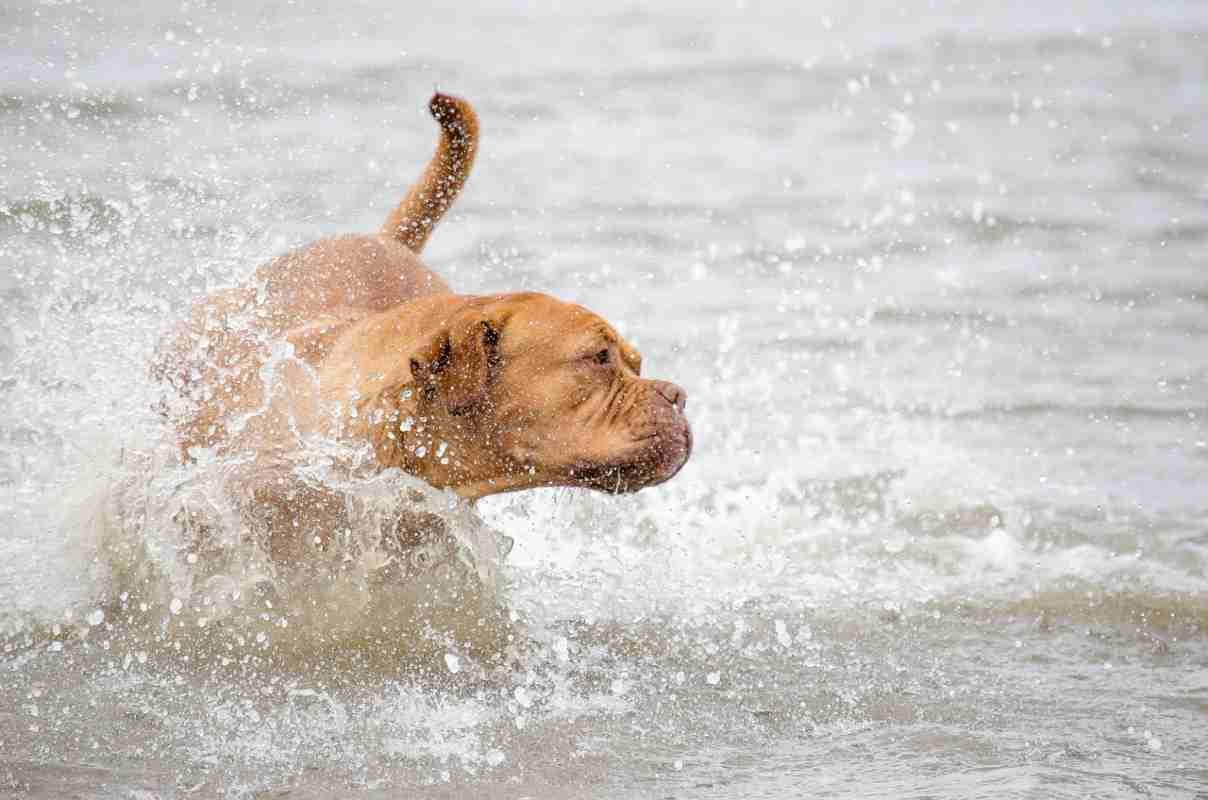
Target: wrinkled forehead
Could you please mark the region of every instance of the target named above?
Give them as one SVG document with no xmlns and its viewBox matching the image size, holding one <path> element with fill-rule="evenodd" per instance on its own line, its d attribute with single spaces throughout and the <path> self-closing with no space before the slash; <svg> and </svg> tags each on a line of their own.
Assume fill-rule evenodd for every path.
<svg viewBox="0 0 1208 800">
<path fill-rule="evenodd" d="M 606 320 L 586 308 L 545 295 L 517 295 L 506 326 L 505 349 L 528 350 L 536 348 L 562 353 L 594 347 L 618 346 L 625 356 L 637 357 L 636 350 L 618 334 Z"/>
</svg>

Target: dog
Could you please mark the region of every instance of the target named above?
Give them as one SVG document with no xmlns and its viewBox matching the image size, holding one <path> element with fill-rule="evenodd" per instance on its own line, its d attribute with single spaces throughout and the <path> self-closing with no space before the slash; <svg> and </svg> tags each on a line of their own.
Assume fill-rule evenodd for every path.
<svg viewBox="0 0 1208 800">
<path fill-rule="evenodd" d="M 674 383 L 641 377 L 641 355 L 602 318 L 582 307 L 535 292 L 482 295 L 456 294 L 418 258 L 427 240 L 465 184 L 477 153 L 480 124 L 469 102 L 437 92 L 428 105 L 441 130 L 437 150 L 421 176 L 376 235 L 346 235 L 312 243 L 263 264 L 245 284 L 204 297 L 158 347 L 151 373 L 168 387 L 161 410 L 174 429 L 185 462 L 206 453 L 247 455 L 256 466 L 245 488 L 249 502 L 269 529 L 271 555 L 282 560 L 303 559 L 309 546 L 320 546 L 340 515 L 341 501 L 315 486 L 297 483 L 279 466 L 311 436 L 368 446 L 372 470 L 396 468 L 471 501 L 490 495 L 544 486 L 585 487 L 613 494 L 631 492 L 669 480 L 684 466 L 692 450 L 692 434 L 684 413 L 687 392 Z"/>
</svg>

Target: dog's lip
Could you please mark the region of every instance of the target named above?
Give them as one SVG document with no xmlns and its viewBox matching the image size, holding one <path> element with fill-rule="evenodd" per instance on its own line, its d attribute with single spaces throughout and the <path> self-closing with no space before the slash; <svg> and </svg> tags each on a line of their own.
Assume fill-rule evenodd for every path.
<svg viewBox="0 0 1208 800">
<path fill-rule="evenodd" d="M 684 424 L 682 431 L 684 448 L 684 452 L 680 462 L 668 477 L 667 480 L 675 476 L 685 466 L 689 459 L 693 450 L 694 440 L 690 425 Z"/>
<path fill-rule="evenodd" d="M 624 493 L 660 484 L 671 479 L 686 465 L 693 449 L 693 438 L 690 427 L 685 423 L 675 434 L 660 430 L 634 439 L 632 444 L 641 445 L 656 440 L 654 447 L 643 447 L 641 452 L 636 458 L 611 460 L 604 462 L 577 462 L 568 469 L 570 479 L 577 484 L 614 494 Z M 672 439 L 678 435 L 679 441 L 668 441 L 668 446 L 682 451 L 674 462 L 668 462 L 658 442 Z"/>
</svg>

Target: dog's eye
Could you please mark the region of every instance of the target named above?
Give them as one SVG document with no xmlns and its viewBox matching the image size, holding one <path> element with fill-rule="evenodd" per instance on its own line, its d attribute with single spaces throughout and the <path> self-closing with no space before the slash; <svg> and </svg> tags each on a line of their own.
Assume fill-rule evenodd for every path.
<svg viewBox="0 0 1208 800">
<path fill-rule="evenodd" d="M 610 359 L 610 350 L 606 347 L 592 356 L 592 357 L 596 363 L 603 365 L 609 363 Z"/>
</svg>

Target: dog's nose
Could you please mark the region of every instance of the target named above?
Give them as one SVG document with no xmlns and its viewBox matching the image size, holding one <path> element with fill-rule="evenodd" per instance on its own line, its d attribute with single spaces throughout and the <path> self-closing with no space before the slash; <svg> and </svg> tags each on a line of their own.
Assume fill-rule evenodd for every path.
<svg viewBox="0 0 1208 800">
<path fill-rule="evenodd" d="M 674 406 L 682 413 L 685 408 L 687 395 L 685 390 L 676 384 L 664 381 L 656 381 L 655 384 L 656 391 L 669 403 Z"/>
</svg>

